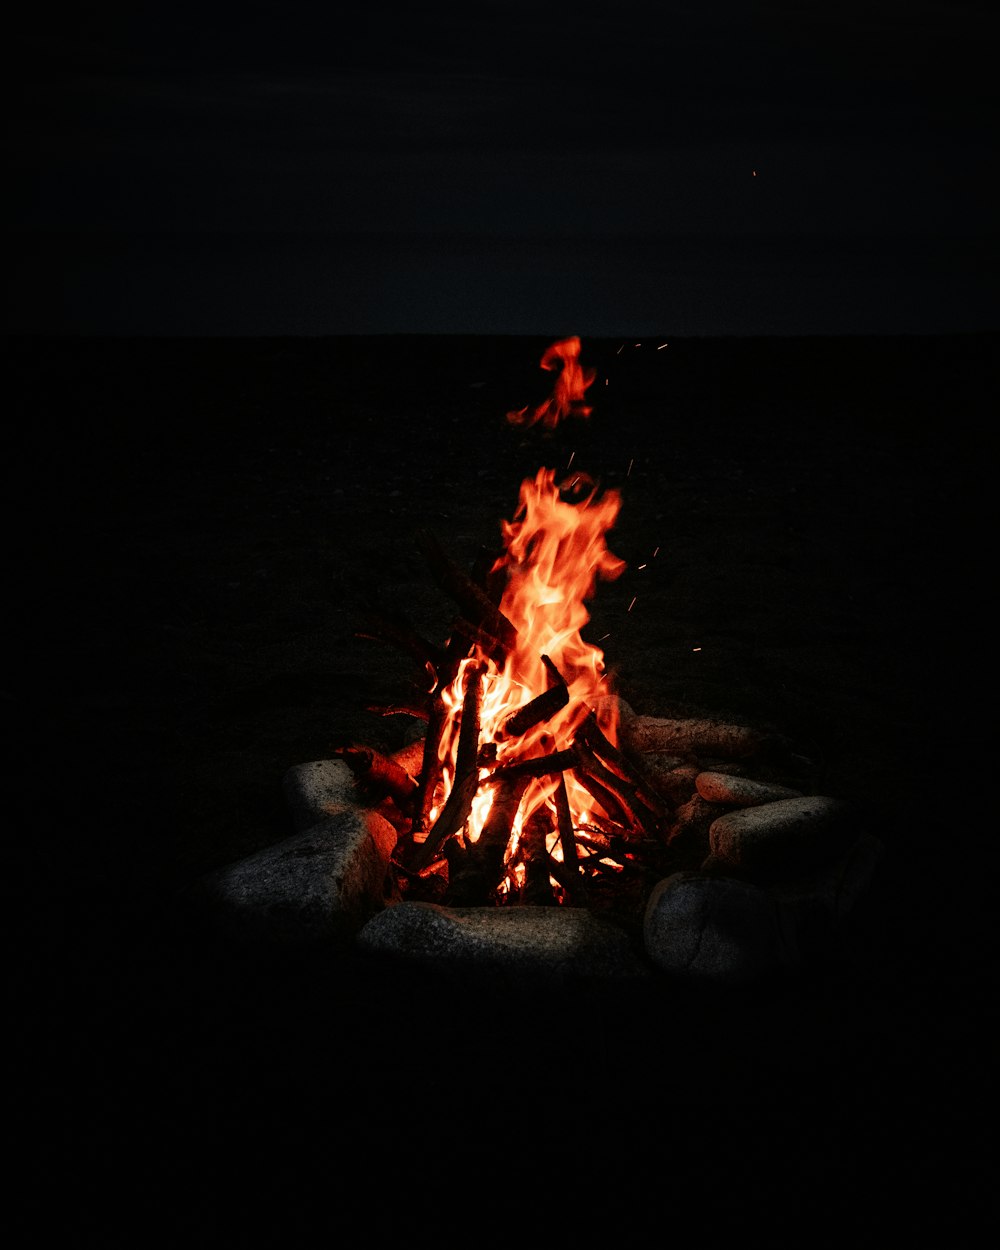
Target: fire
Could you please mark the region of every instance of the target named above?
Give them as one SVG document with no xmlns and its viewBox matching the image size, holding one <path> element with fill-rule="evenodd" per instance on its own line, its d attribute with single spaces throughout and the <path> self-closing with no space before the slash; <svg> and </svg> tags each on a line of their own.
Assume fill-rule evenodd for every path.
<svg viewBox="0 0 1000 1250">
<path fill-rule="evenodd" d="M 528 427 L 540 422 L 548 429 L 554 429 L 560 420 L 569 415 L 588 418 L 592 410 L 585 402 L 585 392 L 596 376 L 596 369 L 582 367 L 580 363 L 581 343 L 579 337 L 572 336 L 549 345 L 542 357 L 540 366 L 547 371 L 559 371 L 551 396 L 530 412 L 528 407 L 508 412 L 507 419 L 511 424 Z"/>
<path fill-rule="evenodd" d="M 482 838 L 492 811 L 500 802 L 494 780 L 505 768 L 570 750 L 582 722 L 598 708 L 597 724 L 609 743 L 617 740 L 617 726 L 607 686 L 603 652 L 580 635 L 591 618 L 585 603 L 594 597 L 598 580 L 615 580 L 627 566 L 607 548 L 606 537 L 621 510 L 621 496 L 616 490 L 601 491 L 596 483 L 580 472 L 558 482 L 555 470 L 543 467 L 522 483 L 514 518 L 501 524 L 503 551 L 490 572 L 505 583 L 498 610 L 512 628 L 514 643 L 500 659 L 478 643 L 459 666 L 456 677 L 443 695 L 447 718 L 438 746 L 444 799 L 430 812 L 433 823 L 463 784 L 462 725 L 479 712 L 474 794 L 458 837 L 467 848 Z M 568 770 L 528 776 L 519 784 L 505 839 L 504 861 L 508 868 L 500 892 L 517 888 L 525 873 L 519 860 L 519 844 L 536 812 L 543 815 L 545 851 L 558 863 L 568 855 L 565 841 L 595 818 L 595 797 Z M 554 344 L 541 361 L 549 369 L 556 358 L 565 362 L 551 400 L 532 417 L 552 426 L 576 405 L 591 377 L 578 367 L 579 339 Z M 560 829 L 560 804 L 571 827 L 567 832 Z"/>
</svg>

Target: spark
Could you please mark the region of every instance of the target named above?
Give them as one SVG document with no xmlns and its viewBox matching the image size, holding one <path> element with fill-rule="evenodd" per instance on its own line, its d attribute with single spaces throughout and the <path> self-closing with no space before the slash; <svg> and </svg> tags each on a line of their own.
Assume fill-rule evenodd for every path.
<svg viewBox="0 0 1000 1250">
<path fill-rule="evenodd" d="M 575 457 L 575 450 L 570 455 L 566 468 L 569 469 L 572 465 L 573 461 Z"/>
<path fill-rule="evenodd" d="M 637 596 L 634 596 L 626 612 L 631 612 L 632 609 L 637 599 Z"/>
<path fill-rule="evenodd" d="M 643 570 L 647 568 L 647 565 L 648 564 L 644 563 L 637 566 L 638 570 L 639 571 Z"/>
<path fill-rule="evenodd" d="M 616 355 L 621 353 L 623 351 L 624 347 L 624 342 L 619 348 L 616 353 Z"/>
<path fill-rule="evenodd" d="M 752 171 L 752 176 L 755 177 L 757 176 L 757 171 L 755 170 Z"/>
<path fill-rule="evenodd" d="M 661 351 L 669 346 L 669 342 L 665 342 L 658 346 L 656 350 Z"/>
<path fill-rule="evenodd" d="M 697 646 L 692 648 L 693 653 L 694 652 L 699 652 L 703 649 L 702 648 L 701 646 Z"/>
<path fill-rule="evenodd" d="M 627 477 L 630 476 L 631 472 L 634 462 L 634 457 L 630 459 L 628 467 L 626 474 Z"/>
<path fill-rule="evenodd" d="M 661 547 L 657 546 L 654 550 L 652 554 L 652 558 L 656 558 Z"/>
<path fill-rule="evenodd" d="M 599 638 L 598 641 L 602 641 L 605 640 L 611 636 L 611 632 L 609 632 Z"/>
</svg>

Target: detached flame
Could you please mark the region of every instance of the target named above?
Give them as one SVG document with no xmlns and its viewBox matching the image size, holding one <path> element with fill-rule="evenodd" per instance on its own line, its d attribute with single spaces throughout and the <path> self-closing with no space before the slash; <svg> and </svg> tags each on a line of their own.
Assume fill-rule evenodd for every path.
<svg viewBox="0 0 1000 1250">
<path fill-rule="evenodd" d="M 579 362 L 581 343 L 579 337 L 572 336 L 549 345 L 539 363 L 546 372 L 561 369 L 551 396 L 542 404 L 530 412 L 528 407 L 506 413 L 508 422 L 516 426 L 529 427 L 541 422 L 546 429 L 554 429 L 560 420 L 569 415 L 587 418 L 593 409 L 584 402 L 584 393 L 596 377 L 596 369 L 582 367 Z"/>
</svg>

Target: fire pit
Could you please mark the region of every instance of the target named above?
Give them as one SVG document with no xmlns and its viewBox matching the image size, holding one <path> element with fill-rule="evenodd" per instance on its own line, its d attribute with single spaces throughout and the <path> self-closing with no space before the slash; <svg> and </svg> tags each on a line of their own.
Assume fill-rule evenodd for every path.
<svg viewBox="0 0 1000 1250">
<path fill-rule="evenodd" d="M 409 747 L 389 755 L 357 742 L 289 771 L 284 782 L 296 836 L 209 878 L 207 893 L 240 930 L 293 941 L 334 938 L 374 957 L 559 978 L 676 976 L 735 983 L 800 969 L 828 950 L 869 883 L 882 849 L 858 810 L 820 792 L 814 763 L 776 731 L 703 717 L 639 717 L 611 691 L 602 650 L 582 637 L 597 581 L 617 578 L 626 566 L 606 546 L 623 500 L 571 462 L 561 471 L 545 465 L 522 484 L 514 518 L 501 526 L 502 546 L 465 571 L 429 531 L 419 534 L 420 550 L 437 585 L 459 611 L 443 647 L 426 640 L 398 610 L 373 616 L 358 632 L 405 649 L 427 680 L 417 697 L 388 711 L 410 715 L 417 730 Z M 572 338 L 552 344 L 540 363 L 557 378 L 546 401 L 506 414 L 511 426 L 554 431 L 563 420 L 590 417 L 584 394 L 595 376 L 580 366 L 580 341 Z"/>
</svg>

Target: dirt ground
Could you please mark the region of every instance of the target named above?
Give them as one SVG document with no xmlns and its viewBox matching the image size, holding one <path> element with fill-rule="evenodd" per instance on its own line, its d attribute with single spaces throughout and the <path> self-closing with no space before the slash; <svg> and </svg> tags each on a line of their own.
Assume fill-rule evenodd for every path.
<svg viewBox="0 0 1000 1250">
<path fill-rule="evenodd" d="M 385 338 L 280 340 L 26 339 L 7 343 L 16 417 L 7 426 L 8 561 L 16 584 L 4 701 L 28 770 L 42 763 L 19 835 L 47 864 L 28 871 L 28 894 L 54 943 L 70 1019 L 57 1034 L 58 1065 L 78 1120 L 95 1139 L 173 1140 L 182 1125 L 233 1124 L 278 1124 L 278 1108 L 332 1100 L 365 1141 L 388 1124 L 603 1124 L 661 1117 L 737 1105 L 767 1124 L 811 1104 L 841 1122 L 861 1123 L 888 1100 L 969 1115 L 985 1060 L 982 1029 L 990 930 L 981 863 L 988 833 L 971 800 L 988 748 L 976 717 L 987 684 L 989 431 L 995 415 L 995 338 L 584 341 L 583 362 L 596 368 L 590 419 L 566 423 L 555 436 L 512 429 L 503 414 L 548 393 L 540 339 Z M 600 638 L 617 691 L 640 713 L 719 715 L 784 732 L 821 763 L 825 793 L 857 801 L 887 849 L 883 869 L 839 956 L 798 983 L 722 997 L 666 986 L 584 990 L 510 1003 L 345 957 L 299 960 L 233 953 L 176 924 L 171 902 L 185 882 L 287 836 L 282 773 L 352 741 L 390 749 L 401 744 L 407 723 L 366 711 L 405 692 L 415 677 L 410 660 L 354 633 L 371 600 L 402 607 L 432 641 L 445 640 L 451 613 L 417 553 L 416 529 L 431 528 L 460 563 L 495 545 L 524 478 L 570 457 L 624 499 L 609 546 L 629 567 L 594 597 L 589 637 Z M 346 1112 L 339 1091 L 345 1078 L 364 1090 L 358 1109 Z M 622 1086 L 612 1113 L 607 1084 Z"/>
</svg>

